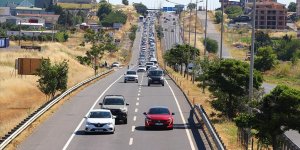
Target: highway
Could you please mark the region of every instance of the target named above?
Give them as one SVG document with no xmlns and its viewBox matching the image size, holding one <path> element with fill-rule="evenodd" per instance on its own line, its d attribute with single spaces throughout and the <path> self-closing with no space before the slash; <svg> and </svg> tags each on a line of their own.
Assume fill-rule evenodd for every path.
<svg viewBox="0 0 300 150">
<path fill-rule="evenodd" d="M 65 103 L 44 122 L 39 126 L 35 130 L 26 140 L 19 145 L 17 149 L 24 150 L 39 150 L 76 149 L 80 150 L 85 149 L 104 149 L 113 150 L 117 149 L 128 150 L 153 150 L 172 149 L 176 150 L 201 149 L 206 149 L 199 133 L 200 129 L 195 125 L 195 121 L 189 104 L 181 91 L 169 77 L 165 75 L 165 86 L 155 85 L 147 86 L 147 78 L 145 73 L 139 73 L 139 83 L 123 83 L 123 75 L 127 69 L 127 67 L 117 69 L 110 75 L 85 88 Z M 102 102 L 103 97 L 108 94 L 123 95 L 129 104 L 128 120 L 128 124 L 117 124 L 115 134 L 85 134 L 84 129 L 85 123 L 84 118 L 90 109 L 99 108 L 99 102 Z M 144 130 L 144 117 L 143 112 L 147 111 L 150 106 L 167 106 L 175 113 L 174 130 Z M 133 45 L 132 51 L 131 68 L 135 68 L 139 51 L 141 32 L 137 32 L 136 40 Z"/>
</svg>

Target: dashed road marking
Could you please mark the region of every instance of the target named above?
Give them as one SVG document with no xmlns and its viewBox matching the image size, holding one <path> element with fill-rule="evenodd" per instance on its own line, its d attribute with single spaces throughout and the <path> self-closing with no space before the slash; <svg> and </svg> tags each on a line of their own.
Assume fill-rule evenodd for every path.
<svg viewBox="0 0 300 150">
<path fill-rule="evenodd" d="M 139 101 L 139 97 L 138 96 L 137 101 Z"/>
<path fill-rule="evenodd" d="M 136 109 L 135 107 L 135 113 L 139 112 L 138 111 L 137 107 Z"/>
<path fill-rule="evenodd" d="M 137 91 L 140 93 L 141 91 L 142 90 Z"/>
<path fill-rule="evenodd" d="M 129 143 L 129 145 L 132 145 L 133 143 L 133 138 L 130 138 Z"/>
<path fill-rule="evenodd" d="M 132 126 L 132 132 L 134 132 L 135 128 L 135 126 Z"/>
<path fill-rule="evenodd" d="M 138 96 L 140 96 L 140 93 L 138 93 Z"/>
<path fill-rule="evenodd" d="M 136 104 L 138 107 L 139 103 L 139 102 L 137 102 Z"/>
<path fill-rule="evenodd" d="M 134 116 L 133 121 L 136 121 L 136 116 Z"/>
</svg>

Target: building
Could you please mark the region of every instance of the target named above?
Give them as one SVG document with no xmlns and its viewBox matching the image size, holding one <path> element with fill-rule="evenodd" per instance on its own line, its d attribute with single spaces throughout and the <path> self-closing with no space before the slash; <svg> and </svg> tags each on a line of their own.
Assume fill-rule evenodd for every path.
<svg viewBox="0 0 300 150">
<path fill-rule="evenodd" d="M 56 0 L 35 0 L 34 5 L 35 7 L 42 8 L 47 8 L 51 5 L 56 4 Z"/>
<path fill-rule="evenodd" d="M 33 6 L 34 4 L 34 0 L 0 0 L 0 7 L 6 7 L 15 6 L 15 7 L 19 5 L 23 5 L 21 6 L 28 5 Z"/>
<path fill-rule="evenodd" d="M 44 25 L 42 26 L 48 27 L 52 27 L 53 24 L 56 24 L 60 15 L 50 14 L 30 14 L 20 13 L 16 15 L 16 16 L 24 19 L 26 23 L 41 23 Z"/>
<path fill-rule="evenodd" d="M 9 16 L 10 14 L 10 7 L 0 7 L 0 16 Z"/>
<path fill-rule="evenodd" d="M 263 0 L 265 1 L 259 0 L 263 2 L 257 2 L 256 5 L 256 19 L 255 24 L 256 28 L 263 29 L 286 29 L 287 17 L 287 9 L 286 9 L 284 4 L 277 3 L 270 0 Z"/>
</svg>

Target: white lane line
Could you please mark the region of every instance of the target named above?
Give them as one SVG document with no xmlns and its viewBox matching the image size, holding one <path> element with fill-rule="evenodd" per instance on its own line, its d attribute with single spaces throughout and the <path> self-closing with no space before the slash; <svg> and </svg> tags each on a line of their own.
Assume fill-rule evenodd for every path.
<svg viewBox="0 0 300 150">
<path fill-rule="evenodd" d="M 133 119 L 133 121 L 136 121 L 136 116 L 134 116 Z"/>
<path fill-rule="evenodd" d="M 135 130 L 135 126 L 132 126 L 132 132 L 136 131 Z"/>
<path fill-rule="evenodd" d="M 97 99 L 89 110 L 85 116 L 87 116 L 89 111 L 91 111 L 96 105 L 101 98 L 114 84 L 124 76 L 122 74 L 120 77 L 107 87 Z M 82 119 L 81 121 L 74 131 L 71 136 L 68 140 L 64 146 L 62 150 L 66 150 L 68 147 L 73 138 L 74 138 L 76 131 L 78 131 L 78 130 L 81 126 L 83 123 L 85 119 Z"/>
<path fill-rule="evenodd" d="M 139 97 L 138 96 L 137 101 L 139 101 Z"/>
<path fill-rule="evenodd" d="M 140 93 L 138 93 L 138 96 L 140 96 Z"/>
<path fill-rule="evenodd" d="M 181 108 L 175 95 L 173 90 L 169 84 L 167 80 L 165 80 L 165 81 L 170 89 L 171 92 L 174 98 L 180 114 L 183 124 L 186 125 L 186 122 L 182 112 Z M 189 131 L 185 125 L 185 129 L 190 145 L 192 150 L 195 150 L 195 147 L 193 142 Z"/>
<path fill-rule="evenodd" d="M 137 107 L 136 109 L 135 107 L 135 113 L 139 112 L 138 111 Z"/>
<path fill-rule="evenodd" d="M 136 105 L 137 107 L 139 104 L 139 102 L 137 102 Z"/>
<path fill-rule="evenodd" d="M 133 138 L 130 138 L 129 143 L 129 145 L 132 145 L 133 143 Z"/>
<path fill-rule="evenodd" d="M 141 91 L 142 90 L 137 91 L 140 93 Z"/>
</svg>

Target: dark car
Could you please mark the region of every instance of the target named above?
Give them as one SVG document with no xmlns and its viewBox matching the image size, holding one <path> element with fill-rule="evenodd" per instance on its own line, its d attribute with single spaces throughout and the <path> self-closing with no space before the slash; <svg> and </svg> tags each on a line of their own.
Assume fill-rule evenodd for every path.
<svg viewBox="0 0 300 150">
<path fill-rule="evenodd" d="M 152 84 L 162 84 L 160 85 L 164 86 L 164 72 L 161 70 L 152 70 L 148 72 L 148 86 L 150 86 Z"/>
<path fill-rule="evenodd" d="M 125 102 L 125 98 L 121 95 L 106 95 L 104 98 L 102 103 L 98 103 L 100 104 L 102 109 L 106 109 L 110 110 L 113 115 L 116 116 L 116 120 L 120 121 L 121 119 L 123 122 L 123 123 L 127 124 L 127 118 L 128 110 L 127 106 L 130 104 L 126 103 Z"/>
</svg>

